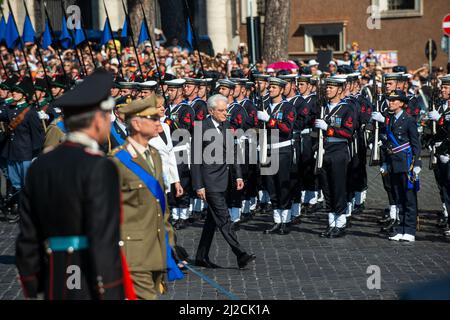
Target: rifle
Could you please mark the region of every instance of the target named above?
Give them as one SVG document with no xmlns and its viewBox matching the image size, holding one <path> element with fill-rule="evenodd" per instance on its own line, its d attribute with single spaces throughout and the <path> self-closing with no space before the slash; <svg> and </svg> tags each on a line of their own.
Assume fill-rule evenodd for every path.
<svg viewBox="0 0 450 320">
<path fill-rule="evenodd" d="M 316 161 L 314 170 L 314 174 L 316 175 L 320 173 L 322 169 L 323 165 L 323 160 L 325 151 L 324 148 L 324 139 L 323 132 L 320 128 L 319 130 L 318 137 L 318 148 L 316 157 Z M 319 104 L 320 108 L 320 119 L 323 119 L 325 115 L 325 106 L 324 108 L 325 102 L 325 97 L 324 90 L 322 82 L 322 76 L 320 76 L 317 80 L 317 99 L 318 97 L 317 103 Z"/>
<path fill-rule="evenodd" d="M 380 163 L 380 149 L 379 142 L 380 138 L 379 131 L 379 125 L 378 121 L 375 121 L 374 126 L 374 139 L 369 162 L 369 166 L 378 166 Z M 375 102 L 375 112 L 380 112 L 380 97 L 377 91 L 377 88 L 376 77 L 374 73 L 372 79 L 373 80 L 372 97 L 372 101 Z"/>
<path fill-rule="evenodd" d="M 436 109 L 436 103 L 438 103 L 439 95 L 439 90 L 437 86 L 437 81 L 435 73 L 434 76 L 431 80 L 431 89 L 432 87 L 431 96 L 431 109 L 428 103 L 427 97 L 424 95 L 422 89 L 419 90 L 420 94 L 421 95 L 427 110 L 430 111 L 435 111 Z M 431 146 L 430 158 L 429 165 L 429 169 L 432 170 L 436 167 L 437 163 L 436 151 L 436 147 L 435 143 L 432 143 Z M 437 133 L 437 126 L 436 121 L 432 121 L 432 125 L 431 132 L 432 137 L 435 137 Z"/>
</svg>

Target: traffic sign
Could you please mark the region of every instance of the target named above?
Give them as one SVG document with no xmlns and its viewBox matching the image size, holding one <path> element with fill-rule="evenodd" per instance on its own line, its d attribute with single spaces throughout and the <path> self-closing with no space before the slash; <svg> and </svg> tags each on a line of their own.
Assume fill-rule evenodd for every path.
<svg viewBox="0 0 450 320">
<path fill-rule="evenodd" d="M 444 34 L 448 35 L 449 37 L 450 35 L 450 14 L 449 14 L 444 17 L 442 26 Z"/>
<path fill-rule="evenodd" d="M 437 46 L 435 41 L 431 39 L 429 39 L 426 44 L 425 50 L 425 54 L 427 59 L 431 59 L 433 62 L 436 58 L 437 56 Z M 431 48 L 431 52 L 430 50 Z"/>
</svg>

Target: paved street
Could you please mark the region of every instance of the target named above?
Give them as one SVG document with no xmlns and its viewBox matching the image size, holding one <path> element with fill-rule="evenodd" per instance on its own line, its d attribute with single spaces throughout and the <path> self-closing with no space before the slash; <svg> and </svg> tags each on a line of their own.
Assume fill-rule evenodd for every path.
<svg viewBox="0 0 450 320">
<path fill-rule="evenodd" d="M 450 274 L 450 241 L 444 239 L 436 227 L 438 212 L 441 206 L 437 190 L 431 172 L 425 168 L 423 172 L 419 197 L 420 217 L 420 228 L 414 244 L 389 242 L 379 232 L 380 228 L 376 222 L 387 201 L 376 169 L 372 168 L 368 171 L 370 183 L 365 213 L 355 217 L 353 225 L 345 238 L 331 240 L 318 237 L 326 223 L 326 213 L 320 212 L 305 216 L 302 224 L 293 227 L 291 232 L 288 236 L 272 235 L 265 235 L 261 232 L 271 221 L 269 216 L 258 216 L 252 221 L 244 225 L 237 235 L 243 247 L 257 255 L 257 261 L 246 270 L 238 271 L 236 260 L 220 234 L 216 233 L 210 256 L 211 260 L 226 268 L 211 270 L 197 268 L 202 272 L 241 299 L 396 299 L 403 288 L 414 283 L 438 279 Z M 14 242 L 17 232 L 17 226 L 0 223 L 0 299 L 22 299 L 20 288 L 16 279 L 17 275 L 14 265 Z M 184 280 L 169 284 L 169 293 L 163 299 L 225 299 L 226 297 L 192 273 L 188 273 Z M 197 223 L 192 226 L 177 233 L 179 242 L 193 256 L 200 237 L 201 224 Z M 367 285 L 367 268 L 372 265 L 379 266 L 381 273 L 381 289 L 368 290 Z"/>
</svg>

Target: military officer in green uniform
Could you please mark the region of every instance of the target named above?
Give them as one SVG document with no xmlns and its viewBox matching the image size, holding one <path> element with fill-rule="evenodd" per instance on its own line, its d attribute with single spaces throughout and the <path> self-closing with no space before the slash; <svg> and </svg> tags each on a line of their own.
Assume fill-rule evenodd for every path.
<svg viewBox="0 0 450 320">
<path fill-rule="evenodd" d="M 164 276 L 167 269 L 170 277 L 171 267 L 167 252 L 174 243 L 174 237 L 173 230 L 169 222 L 169 211 L 166 202 L 162 172 L 162 163 L 158 151 L 147 143 L 150 139 L 158 136 L 161 125 L 155 96 L 151 96 L 144 99 L 135 100 L 119 110 L 124 116 L 129 135 L 124 144 L 112 151 L 110 155 L 119 169 L 123 208 L 123 220 L 121 236 L 133 283 L 138 299 L 152 300 L 157 298 L 159 294 L 165 293 Z"/>
</svg>

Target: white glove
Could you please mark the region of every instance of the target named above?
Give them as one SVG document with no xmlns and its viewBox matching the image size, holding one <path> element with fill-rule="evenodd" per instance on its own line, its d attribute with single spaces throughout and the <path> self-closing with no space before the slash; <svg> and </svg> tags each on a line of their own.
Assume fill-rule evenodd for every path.
<svg viewBox="0 0 450 320">
<path fill-rule="evenodd" d="M 434 121 L 438 121 L 440 119 L 441 115 L 438 111 L 435 110 L 428 113 L 428 118 Z"/>
<path fill-rule="evenodd" d="M 371 116 L 371 119 L 375 121 L 384 123 L 385 121 L 385 117 L 379 112 L 373 112 Z"/>
<path fill-rule="evenodd" d="M 446 154 L 447 155 L 440 155 L 439 158 L 441 163 L 445 164 L 449 162 L 450 158 L 450 156 Z"/>
<path fill-rule="evenodd" d="M 421 171 L 421 168 L 419 167 L 415 167 L 414 166 L 413 171 L 416 177 L 418 177 Z"/>
<path fill-rule="evenodd" d="M 269 121 L 270 117 L 267 112 L 268 111 L 257 111 L 257 115 L 258 119 L 262 121 L 267 122 Z"/>
<path fill-rule="evenodd" d="M 450 115 L 446 115 L 445 118 L 446 121 L 450 121 Z"/>
<path fill-rule="evenodd" d="M 325 131 L 328 129 L 328 124 L 322 119 L 319 119 L 315 120 L 315 128 L 318 128 Z"/>
<path fill-rule="evenodd" d="M 386 173 L 387 173 L 388 169 L 386 162 L 385 164 L 384 162 L 380 168 L 380 172 L 382 175 Z"/>
<path fill-rule="evenodd" d="M 40 111 L 38 111 L 38 113 L 39 119 L 44 120 L 48 120 L 49 118 L 49 116 L 42 110 Z"/>
</svg>

